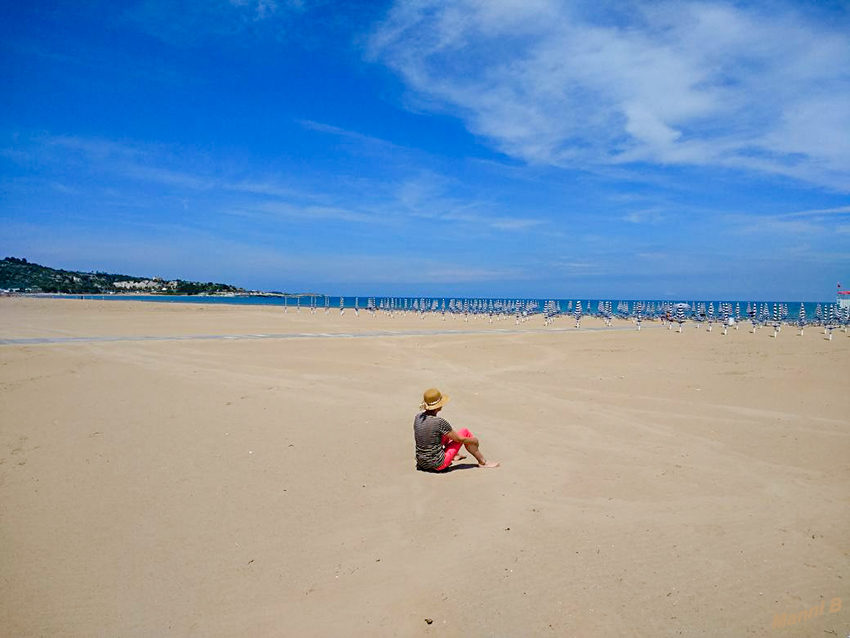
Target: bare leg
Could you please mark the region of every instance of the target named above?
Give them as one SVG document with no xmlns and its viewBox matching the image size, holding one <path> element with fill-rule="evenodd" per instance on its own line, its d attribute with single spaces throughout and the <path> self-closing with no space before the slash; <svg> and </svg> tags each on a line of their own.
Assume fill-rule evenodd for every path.
<svg viewBox="0 0 850 638">
<path fill-rule="evenodd" d="M 454 463 L 463 459 L 467 458 L 465 454 L 462 453 L 462 445 L 452 442 L 445 434 L 442 438 L 442 443 L 444 448 L 444 452 L 448 454 L 450 449 L 451 449 L 458 444 L 458 449 L 456 450 L 455 455 L 451 460 L 451 463 Z M 471 435 L 468 430 L 464 429 L 464 432 Z"/>
<path fill-rule="evenodd" d="M 464 444 L 467 450 L 476 458 L 478 462 L 480 467 L 489 468 L 494 468 L 499 466 L 499 462 L 488 462 L 479 451 L 479 445 L 476 443 L 466 442 Z"/>
</svg>

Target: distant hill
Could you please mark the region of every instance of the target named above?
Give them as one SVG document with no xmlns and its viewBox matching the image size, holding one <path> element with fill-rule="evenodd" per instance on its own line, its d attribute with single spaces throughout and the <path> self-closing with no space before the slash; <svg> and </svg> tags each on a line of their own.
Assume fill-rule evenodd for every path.
<svg viewBox="0 0 850 638">
<path fill-rule="evenodd" d="M 166 280 L 100 272 L 89 273 L 56 269 L 29 262 L 25 259 L 12 257 L 8 257 L 0 261 L 0 289 L 24 292 L 33 292 L 79 294 L 104 294 L 126 292 L 191 295 L 198 294 L 231 293 L 245 293 L 244 289 L 226 284 L 193 282 L 181 280 Z"/>
</svg>

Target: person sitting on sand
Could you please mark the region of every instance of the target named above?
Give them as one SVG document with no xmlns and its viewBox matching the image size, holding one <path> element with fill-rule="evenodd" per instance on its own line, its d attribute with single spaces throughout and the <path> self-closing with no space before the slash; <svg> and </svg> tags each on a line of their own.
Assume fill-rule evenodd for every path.
<svg viewBox="0 0 850 638">
<path fill-rule="evenodd" d="M 499 466 L 499 462 L 488 462 L 480 452 L 478 439 L 465 427 L 456 432 L 446 420 L 436 415 L 449 400 L 449 396 L 442 394 L 436 387 L 424 391 L 423 401 L 420 407 L 421 412 L 414 418 L 414 430 L 416 449 L 417 470 L 439 472 L 449 467 L 454 460 L 460 460 L 467 457 L 457 454 L 463 445 L 477 460 L 480 468 L 494 468 Z"/>
</svg>

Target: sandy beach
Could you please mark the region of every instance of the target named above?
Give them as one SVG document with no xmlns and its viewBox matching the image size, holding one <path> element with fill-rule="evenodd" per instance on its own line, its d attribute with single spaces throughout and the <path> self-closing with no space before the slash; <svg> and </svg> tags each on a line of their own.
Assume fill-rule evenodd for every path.
<svg viewBox="0 0 850 638">
<path fill-rule="evenodd" d="M 624 321 L 609 330 L 587 318 L 579 331 L 566 318 L 545 329 L 539 316 L 525 324 L 454 319 L 299 313 L 266 307 L 0 297 L 0 399 L 0 633 L 7 636 L 794 636 L 845 636 L 850 629 L 850 335 L 837 330 L 830 342 L 814 327 L 801 337 L 789 326 L 774 340 L 771 330 L 708 331 L 687 326 L 682 334 L 646 322 L 640 333 Z M 482 470 L 466 461 L 442 476 L 414 471 L 412 422 L 424 389 L 435 385 L 453 398 L 441 416 L 479 436 L 485 456 L 503 463 L 496 470 Z M 825 613 L 784 628 L 771 628 L 776 614 L 796 614 L 824 602 Z M 828 611 L 834 598 L 842 598 L 843 609 Z"/>
</svg>

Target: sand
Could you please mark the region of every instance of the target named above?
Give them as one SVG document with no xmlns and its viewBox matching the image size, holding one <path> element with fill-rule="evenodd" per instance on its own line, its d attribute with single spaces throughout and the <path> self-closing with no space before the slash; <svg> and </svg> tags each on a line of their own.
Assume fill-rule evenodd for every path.
<svg viewBox="0 0 850 638">
<path fill-rule="evenodd" d="M 11 636 L 640 636 L 845 635 L 850 627 L 850 403 L 850 335 L 837 331 L 830 342 L 815 328 L 800 337 L 789 327 L 775 340 L 770 330 L 721 332 L 687 327 L 681 335 L 646 322 L 643 329 L 598 330 L 591 319 L 577 332 L 566 319 L 545 330 L 539 317 L 527 323 L 471 321 L 282 312 L 281 308 L 104 301 L 1 298 L 0 338 L 153 337 L 160 339 L 0 344 L 0 634 Z M 436 385 L 453 398 L 441 415 L 479 436 L 484 454 L 503 465 L 486 471 L 468 463 L 442 476 L 414 471 L 412 421 L 423 389 Z M 776 614 L 794 614 L 825 602 L 825 613 L 781 630 L 770 627 Z M 245 338 L 254 334 L 347 333 L 355 337 Z M 385 334 L 468 329 L 470 334 Z M 842 610 L 828 613 L 833 598 L 842 598 Z"/>
</svg>

